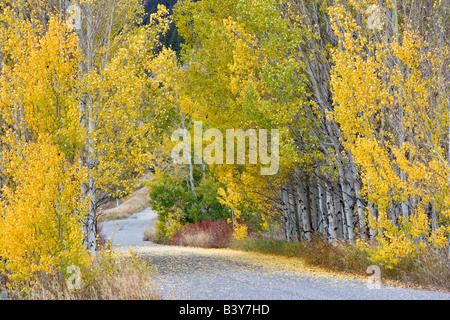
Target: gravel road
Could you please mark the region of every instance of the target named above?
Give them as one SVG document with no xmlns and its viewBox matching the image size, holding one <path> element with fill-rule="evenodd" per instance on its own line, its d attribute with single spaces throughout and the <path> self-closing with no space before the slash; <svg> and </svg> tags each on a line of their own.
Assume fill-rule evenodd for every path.
<svg viewBox="0 0 450 320">
<path fill-rule="evenodd" d="M 113 237 L 113 244 L 118 244 L 121 251 L 130 249 L 149 262 L 153 269 L 153 281 L 158 287 L 163 299 L 224 300 L 337 300 L 403 300 L 450 300 L 450 294 L 438 292 L 396 287 L 383 283 L 380 289 L 370 289 L 367 285 L 367 278 L 343 276 L 303 265 L 301 261 L 297 259 L 223 249 L 210 249 L 164 246 L 142 241 L 143 231 L 146 225 L 151 225 L 155 214 L 148 209 L 125 220 L 102 223 L 105 234 L 110 234 L 119 226 Z"/>
<path fill-rule="evenodd" d="M 103 229 L 102 231 L 106 238 L 110 238 L 113 246 L 119 245 L 119 247 L 125 247 L 138 245 L 141 246 L 151 245 L 151 243 L 142 240 L 145 228 L 154 224 L 152 220 L 157 217 L 156 213 L 151 208 L 147 208 L 141 212 L 135 214 L 125 220 L 108 221 L 100 223 Z"/>
</svg>

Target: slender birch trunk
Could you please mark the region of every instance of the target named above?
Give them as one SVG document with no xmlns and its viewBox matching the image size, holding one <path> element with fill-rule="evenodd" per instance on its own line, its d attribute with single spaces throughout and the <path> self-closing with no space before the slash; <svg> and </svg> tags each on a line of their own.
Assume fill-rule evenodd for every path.
<svg viewBox="0 0 450 320">
<path fill-rule="evenodd" d="M 94 170 L 96 166 L 95 152 L 93 146 L 93 134 L 95 130 L 95 120 L 94 107 L 92 104 L 91 97 L 87 96 L 85 98 L 84 111 L 84 116 L 87 120 L 88 129 L 87 146 L 86 145 L 87 153 L 86 161 L 88 172 L 88 187 L 87 194 L 89 198 L 89 209 L 85 224 L 85 245 L 89 251 L 95 253 L 97 246 L 97 197 L 96 182 L 94 174 Z M 85 4 L 85 10 L 86 26 L 87 30 L 86 35 L 86 50 L 85 54 L 87 59 L 86 75 L 89 75 L 91 71 L 93 63 L 93 48 L 94 44 L 93 33 L 93 11 L 91 5 Z"/>
<path fill-rule="evenodd" d="M 364 209 L 363 200 L 361 193 L 361 184 L 359 180 L 360 179 L 355 179 L 354 184 L 355 182 L 355 187 L 356 203 L 358 215 L 359 228 L 359 232 L 363 240 L 366 240 L 367 238 L 366 224 L 365 217 Z"/>
<path fill-rule="evenodd" d="M 352 200 L 350 195 L 352 191 L 346 177 L 343 166 L 339 166 L 339 177 L 342 190 L 343 203 L 346 223 L 346 232 L 347 238 L 350 242 L 354 241 L 353 218 L 353 214 L 351 204 Z"/>
<path fill-rule="evenodd" d="M 289 208 L 293 210 L 292 211 L 290 210 L 289 216 L 291 217 L 292 221 L 293 229 L 293 233 L 292 238 L 297 240 L 300 241 L 302 240 L 302 232 L 300 226 L 299 205 L 294 193 L 292 192 L 293 190 L 292 191 L 288 193 L 289 201 Z"/>
<path fill-rule="evenodd" d="M 319 201 L 317 185 L 311 177 L 309 177 L 308 184 L 309 195 L 312 219 L 312 223 L 311 227 L 313 232 L 317 232 L 320 221 L 319 208 Z"/>
<path fill-rule="evenodd" d="M 320 218 L 319 229 L 318 231 L 325 235 L 329 235 L 329 228 L 326 207 L 327 209 L 326 202 L 326 198 L 324 192 L 324 188 L 320 180 L 320 178 L 317 178 L 318 200 L 319 207 L 319 212 L 318 214 Z"/>
<path fill-rule="evenodd" d="M 297 196 L 299 200 L 299 204 L 302 220 L 302 228 L 303 234 L 306 240 L 310 241 L 312 240 L 311 231 L 311 225 L 310 206 L 305 188 L 304 187 L 304 182 L 302 182 L 297 185 L 296 192 Z"/>
<path fill-rule="evenodd" d="M 333 188 L 331 182 L 327 182 L 326 187 L 326 194 L 327 210 L 328 214 L 329 236 L 329 242 L 333 242 L 338 239 L 337 234 L 337 228 L 338 230 L 336 218 L 335 203 L 333 192 Z"/>
<path fill-rule="evenodd" d="M 375 205 L 371 202 L 370 201 L 368 205 L 370 217 L 375 221 L 377 221 L 377 209 Z M 373 241 L 376 235 L 376 234 L 375 230 L 371 227 L 369 227 L 369 232 L 371 241 L 372 239 Z"/>
<path fill-rule="evenodd" d="M 191 189 L 191 190 L 195 197 L 197 196 L 196 193 L 196 188 L 194 176 L 194 169 L 193 158 L 190 150 L 191 146 L 186 145 L 186 148 L 190 148 L 184 151 L 187 156 L 187 158 L 189 169 L 189 182 Z M 188 127 L 186 124 L 186 117 L 180 110 L 181 124 L 184 133 L 183 135 L 184 141 L 188 141 Z"/>
<path fill-rule="evenodd" d="M 287 240 L 291 240 L 291 236 L 292 232 L 291 228 L 292 228 L 291 224 L 291 220 L 289 216 L 289 207 L 287 189 L 285 182 L 282 186 L 282 200 L 282 208 L 284 220 L 285 221 L 284 225 L 285 231 L 285 235 Z"/>
</svg>

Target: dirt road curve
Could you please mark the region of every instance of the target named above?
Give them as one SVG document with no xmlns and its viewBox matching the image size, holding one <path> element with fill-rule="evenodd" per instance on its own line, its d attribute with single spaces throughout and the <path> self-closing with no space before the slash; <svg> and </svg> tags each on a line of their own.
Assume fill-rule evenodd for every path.
<svg viewBox="0 0 450 320">
<path fill-rule="evenodd" d="M 434 299 L 441 299 L 450 300 L 450 294 L 412 289 L 398 288 L 384 283 L 380 289 L 370 289 L 367 285 L 367 278 L 355 277 L 346 277 L 329 273 L 303 265 L 301 261 L 297 259 L 223 249 L 209 249 L 163 246 L 142 242 L 143 226 L 153 223 L 149 220 L 154 216 L 147 211 L 127 220 L 111 222 L 104 226 L 104 231 L 109 232 L 119 223 L 119 229 L 114 236 L 114 243 L 119 245 L 121 250 L 131 249 L 137 254 L 149 262 L 154 271 L 153 280 L 160 290 L 163 299 L 228 300 L 263 300 L 318 299 L 370 300 L 375 299 L 419 299 L 423 300 Z"/>
</svg>

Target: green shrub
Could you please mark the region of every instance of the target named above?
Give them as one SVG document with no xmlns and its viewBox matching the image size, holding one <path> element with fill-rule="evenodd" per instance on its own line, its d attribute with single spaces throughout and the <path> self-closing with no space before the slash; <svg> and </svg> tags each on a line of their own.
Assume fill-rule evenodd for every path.
<svg viewBox="0 0 450 320">
<path fill-rule="evenodd" d="M 150 205 L 158 214 L 158 222 L 156 225 L 158 232 L 156 236 L 156 241 L 160 243 L 167 243 L 180 229 L 182 225 L 193 223 L 206 220 L 226 220 L 231 217 L 230 209 L 221 204 L 217 198 L 217 190 L 224 185 L 210 177 L 204 180 L 201 176 L 195 175 L 199 181 L 194 193 L 186 181 L 178 181 L 167 174 L 162 174 L 157 180 L 149 184 Z"/>
</svg>

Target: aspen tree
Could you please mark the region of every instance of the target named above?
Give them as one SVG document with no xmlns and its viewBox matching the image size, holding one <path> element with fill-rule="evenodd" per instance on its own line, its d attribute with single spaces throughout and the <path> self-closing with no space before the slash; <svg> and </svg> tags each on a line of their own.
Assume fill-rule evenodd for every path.
<svg viewBox="0 0 450 320">
<path fill-rule="evenodd" d="M 2 183 L 0 206 L 0 256 L 5 260 L 1 267 L 3 272 L 8 272 L 13 282 L 33 281 L 39 273 L 61 271 L 73 263 L 85 268 L 90 262 L 83 245 L 82 223 L 87 211 L 87 203 L 81 194 L 81 184 L 86 180 L 86 173 L 79 158 L 80 148 L 83 142 L 78 103 L 78 65 L 81 54 L 77 49 L 77 39 L 65 27 L 61 20 L 55 15 L 50 19 L 46 33 L 42 34 L 30 21 L 15 19 L 13 8 L 4 8 L 0 19 L 5 26 L 0 35 L 1 50 L 4 57 L 0 77 L 0 107 L 3 126 L 0 138 Z"/>
<path fill-rule="evenodd" d="M 82 267 L 88 265 L 89 259 L 85 250 L 95 251 L 97 236 L 96 224 L 99 204 L 110 196 L 118 197 L 130 191 L 137 176 L 149 166 L 155 129 L 153 124 L 161 116 L 158 110 L 160 93 L 159 86 L 150 75 L 155 63 L 153 50 L 158 43 L 158 37 L 168 29 L 167 11 L 161 6 L 159 13 L 152 16 L 150 26 L 138 26 L 142 5 L 138 2 L 87 1 L 80 3 L 83 24 L 76 30 L 68 29 L 66 10 L 71 3 L 67 1 L 46 2 L 18 1 L 0 2 L 0 46 L 1 66 L 0 70 L 1 148 L 1 224 L 7 226 L 1 230 L 0 256 L 8 262 L 1 267 L 13 273 L 18 281 L 24 281 L 40 272 L 49 272 L 73 263 Z"/>
<path fill-rule="evenodd" d="M 405 256 L 412 256 L 429 244 L 444 248 L 449 241 L 441 237 L 437 242 L 430 223 L 437 207 L 442 220 L 441 230 L 448 229 L 447 209 L 441 192 L 446 193 L 448 189 L 448 176 L 447 141 L 441 138 L 448 135 L 448 102 L 442 76 L 448 72 L 444 62 L 449 60 L 448 44 L 443 50 L 436 49 L 447 41 L 442 36 L 445 26 L 441 14 L 448 11 L 448 3 L 429 3 L 425 6 L 400 4 L 395 1 L 389 2 L 378 11 L 381 17 L 376 28 L 367 22 L 373 12 L 367 9 L 367 5 L 352 1 L 345 4 L 338 2 L 330 11 L 333 18 L 333 27 L 340 40 L 343 50 L 334 49 L 333 58 L 336 64 L 332 72 L 331 84 L 333 89 L 335 105 L 334 117 L 340 125 L 344 139 L 344 145 L 351 153 L 360 170 L 363 185 L 362 191 L 368 201 L 374 204 L 378 210 L 378 217 L 370 216 L 370 224 L 376 235 L 379 245 L 372 256 L 373 261 L 393 265 Z M 350 8 L 365 18 L 359 20 L 351 13 Z M 426 16 L 427 20 L 419 20 L 417 16 Z M 403 18 L 404 23 L 399 23 L 398 16 Z"/>
</svg>

